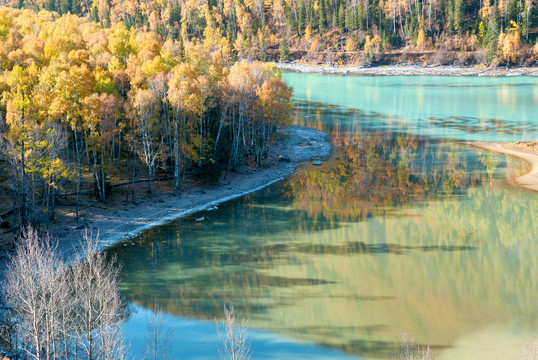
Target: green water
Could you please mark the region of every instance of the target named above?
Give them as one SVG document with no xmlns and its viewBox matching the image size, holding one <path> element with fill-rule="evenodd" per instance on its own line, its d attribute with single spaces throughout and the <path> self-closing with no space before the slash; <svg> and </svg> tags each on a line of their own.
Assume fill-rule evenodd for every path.
<svg viewBox="0 0 538 360">
<path fill-rule="evenodd" d="M 123 264 L 121 279 L 123 292 L 136 311 L 127 324 L 126 334 L 137 344 L 143 336 L 144 315 L 159 306 L 176 332 L 173 353 L 187 359 L 216 358 L 218 340 L 213 322 L 222 317 L 222 304 L 233 303 L 239 313 L 249 318 L 254 359 L 293 358 L 317 359 L 358 358 L 387 359 L 397 349 L 400 330 L 411 332 L 419 344 L 429 344 L 440 359 L 519 359 L 520 347 L 538 331 L 538 252 L 537 195 L 513 187 L 514 177 L 530 170 L 528 165 L 517 160 L 469 148 L 455 139 L 505 140 L 537 137 L 536 99 L 538 81 L 531 79 L 352 77 L 284 73 L 284 80 L 295 87 L 295 122 L 327 130 L 335 146 L 333 156 L 320 167 L 304 166 L 297 175 L 242 199 L 222 204 L 217 211 L 207 211 L 151 230 L 110 250 Z M 204 215 L 204 222 L 194 221 Z"/>
</svg>

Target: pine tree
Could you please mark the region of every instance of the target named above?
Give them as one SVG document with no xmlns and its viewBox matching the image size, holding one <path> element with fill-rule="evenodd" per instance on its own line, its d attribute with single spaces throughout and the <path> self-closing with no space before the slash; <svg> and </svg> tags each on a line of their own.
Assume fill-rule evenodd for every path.
<svg viewBox="0 0 538 360">
<path fill-rule="evenodd" d="M 349 7 L 348 6 L 345 12 L 345 27 L 346 31 L 350 32 L 354 30 L 355 30 L 355 12 Z"/>
<path fill-rule="evenodd" d="M 463 0 L 454 0 L 454 30 L 461 36 L 463 33 Z"/>
<path fill-rule="evenodd" d="M 77 15 L 81 13 L 81 5 L 79 0 L 72 0 L 71 3 L 71 11 L 73 14 L 77 14 Z"/>
<path fill-rule="evenodd" d="M 365 30 L 364 29 L 364 22 L 363 9 L 361 4 L 358 4 L 356 8 L 355 17 L 355 29 Z"/>
<path fill-rule="evenodd" d="M 234 43 L 236 39 L 235 34 L 233 27 L 232 21 L 229 18 L 226 23 L 227 23 L 226 27 L 226 31 L 227 37 L 230 42 L 230 43 Z"/>
<path fill-rule="evenodd" d="M 493 7 L 493 12 L 490 18 L 488 26 L 488 30 L 486 38 L 487 38 L 487 45 L 488 59 L 491 61 L 495 55 L 497 48 L 499 32 L 499 15 L 497 2 L 496 1 Z"/>
<path fill-rule="evenodd" d="M 259 58 L 260 60 L 265 62 L 267 60 L 267 56 L 265 48 L 264 40 L 264 36 L 263 35 L 259 37 L 260 41 L 260 49 Z"/>
<path fill-rule="evenodd" d="M 321 33 L 325 31 L 326 29 L 326 16 L 324 2 L 325 1 L 321 0 L 321 3 L 319 11 L 320 11 L 319 16 L 319 23 L 318 28 Z"/>
<path fill-rule="evenodd" d="M 183 39 L 181 35 L 179 36 L 179 40 L 178 57 L 180 62 L 186 61 L 185 60 L 185 51 Z"/>
<path fill-rule="evenodd" d="M 99 22 L 98 11 L 98 10 L 97 6 L 93 6 L 92 9 L 90 17 L 90 21 L 95 22 Z"/>
<path fill-rule="evenodd" d="M 61 15 L 66 14 L 66 13 L 71 11 L 71 5 L 69 0 L 59 0 L 59 12 Z"/>
<path fill-rule="evenodd" d="M 454 5 L 455 1 L 453 0 L 448 0 L 447 15 L 447 29 L 449 33 L 452 33 L 454 28 Z"/>
<path fill-rule="evenodd" d="M 298 23 L 298 35 L 302 35 L 304 32 L 306 21 L 306 12 L 303 1 L 299 3 Z"/>
<path fill-rule="evenodd" d="M 339 26 L 341 33 L 345 32 L 345 7 L 343 3 L 344 2 L 340 2 L 338 13 L 338 28 Z"/>
<path fill-rule="evenodd" d="M 506 18 L 507 22 L 513 21 L 519 23 L 521 19 L 520 18 L 522 10 L 522 8 L 520 12 L 519 5 L 520 1 L 518 0 L 510 0 L 508 4 L 507 14 Z"/>
<path fill-rule="evenodd" d="M 51 11 L 56 11 L 56 4 L 55 0 L 47 0 L 45 4 L 45 6 L 46 10 Z"/>
<path fill-rule="evenodd" d="M 332 15 L 332 22 L 331 26 L 334 28 L 338 27 L 338 9 L 334 9 Z"/>
<path fill-rule="evenodd" d="M 287 45 L 287 40 L 284 38 L 283 38 L 281 43 L 280 50 L 280 62 L 288 62 L 289 60 L 289 51 Z"/>
</svg>

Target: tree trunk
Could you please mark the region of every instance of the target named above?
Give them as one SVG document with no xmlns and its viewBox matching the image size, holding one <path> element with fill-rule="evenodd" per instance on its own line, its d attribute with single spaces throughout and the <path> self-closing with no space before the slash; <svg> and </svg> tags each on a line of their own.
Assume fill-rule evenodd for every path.
<svg viewBox="0 0 538 360">
<path fill-rule="evenodd" d="M 79 206 L 80 188 L 82 175 L 81 170 L 81 158 L 80 153 L 79 144 L 77 136 L 77 131 L 73 129 L 74 133 L 75 145 L 76 151 L 76 155 L 78 167 L 78 175 L 76 193 L 76 213 L 75 220 L 78 221 L 79 217 Z"/>
<path fill-rule="evenodd" d="M 21 172 L 22 172 L 21 176 L 20 207 L 20 225 L 23 226 L 27 223 L 26 200 L 26 184 L 25 161 L 25 144 L 24 139 L 21 142 Z M 22 125 L 24 126 L 25 120 L 24 107 L 22 107 L 21 120 Z M 22 94 L 22 99 L 24 104 L 25 96 L 24 91 Z"/>
<path fill-rule="evenodd" d="M 94 131 L 93 126 L 90 131 L 90 135 L 92 143 L 93 163 L 93 170 L 94 178 L 95 178 L 98 190 L 100 201 L 104 201 L 102 194 L 100 178 L 98 171 L 97 164 L 97 153 L 95 148 L 96 146 L 94 136 Z"/>
<path fill-rule="evenodd" d="M 132 172 L 132 201 L 135 205 L 136 203 L 136 196 L 135 181 L 136 161 L 136 141 L 137 140 L 133 141 L 133 149 L 134 147 L 133 153 Z"/>
<path fill-rule="evenodd" d="M 105 169 L 104 162 L 105 164 L 104 156 L 105 158 L 104 152 L 104 148 L 105 144 L 101 136 L 101 176 L 102 190 L 101 188 L 102 194 L 102 201 L 106 201 L 106 188 L 105 173 Z"/>
</svg>

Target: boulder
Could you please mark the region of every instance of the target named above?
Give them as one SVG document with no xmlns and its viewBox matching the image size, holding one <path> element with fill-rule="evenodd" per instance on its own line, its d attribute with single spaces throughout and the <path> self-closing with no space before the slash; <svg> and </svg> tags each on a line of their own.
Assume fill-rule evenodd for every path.
<svg viewBox="0 0 538 360">
<path fill-rule="evenodd" d="M 288 157 L 284 156 L 279 156 L 279 161 L 282 162 L 289 162 L 291 161 Z"/>
</svg>

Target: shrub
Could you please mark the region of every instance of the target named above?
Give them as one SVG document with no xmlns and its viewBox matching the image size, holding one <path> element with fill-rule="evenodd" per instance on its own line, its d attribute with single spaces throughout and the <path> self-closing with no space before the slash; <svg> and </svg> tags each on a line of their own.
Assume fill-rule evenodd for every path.
<svg viewBox="0 0 538 360">
<path fill-rule="evenodd" d="M 401 335 L 401 339 L 399 352 L 392 357 L 393 360 L 434 360 L 433 354 L 430 346 L 422 347 L 416 344 L 414 339 L 407 331 L 402 331 Z"/>
</svg>

